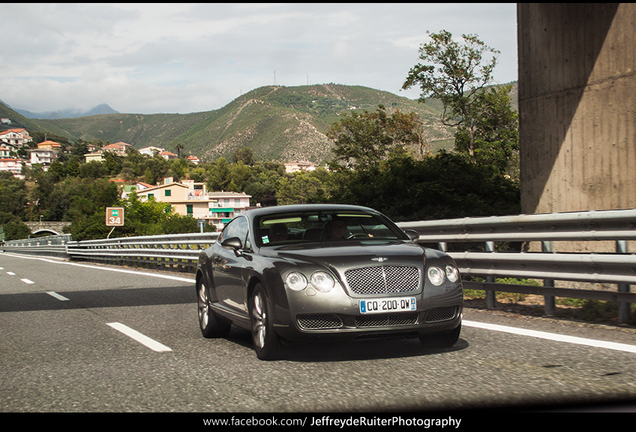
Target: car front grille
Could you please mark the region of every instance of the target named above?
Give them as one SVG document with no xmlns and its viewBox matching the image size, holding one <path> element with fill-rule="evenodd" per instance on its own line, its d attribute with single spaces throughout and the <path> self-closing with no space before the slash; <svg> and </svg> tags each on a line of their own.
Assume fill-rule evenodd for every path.
<svg viewBox="0 0 636 432">
<path fill-rule="evenodd" d="M 334 314 L 308 314 L 304 315 L 297 315 L 297 322 L 299 327 L 304 330 L 319 329 L 326 329 L 339 328 L 343 326 L 342 320 L 338 316 Z"/>
<path fill-rule="evenodd" d="M 417 267 L 407 266 L 375 266 L 352 269 L 345 272 L 345 276 L 347 283 L 352 291 L 356 294 L 368 295 L 412 292 L 418 290 L 420 285 L 420 273 Z"/>
<path fill-rule="evenodd" d="M 408 312 L 406 313 L 382 314 L 356 316 L 356 327 L 374 327 L 391 326 L 412 325 L 417 324 L 418 318 L 418 312 Z"/>
</svg>

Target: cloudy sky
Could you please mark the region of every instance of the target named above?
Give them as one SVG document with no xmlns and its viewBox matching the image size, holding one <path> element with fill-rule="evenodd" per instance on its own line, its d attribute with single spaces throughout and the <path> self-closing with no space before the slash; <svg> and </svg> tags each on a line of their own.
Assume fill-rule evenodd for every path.
<svg viewBox="0 0 636 432">
<path fill-rule="evenodd" d="M 517 79 L 516 4 L 398 3 L 289 3 L 275 4 L 219 3 L 205 4 L 167 3 L 149 4 L 67 3 L 63 4 L 1 3 L 0 8 L 5 38 L 0 47 L 0 99 L 12 107 L 37 112 L 73 108 L 86 110 L 104 102 L 121 113 L 191 113 L 221 108 L 242 94 L 259 87 L 274 84 L 285 86 L 331 83 L 367 86 L 415 99 L 420 95 L 417 89 L 400 90 L 410 68 L 418 63 L 418 47 L 427 41 L 427 32 L 449 31 L 458 38 L 463 34 L 475 34 L 488 45 L 500 51 L 499 63 L 494 72 L 495 82 L 506 83 Z"/>
</svg>

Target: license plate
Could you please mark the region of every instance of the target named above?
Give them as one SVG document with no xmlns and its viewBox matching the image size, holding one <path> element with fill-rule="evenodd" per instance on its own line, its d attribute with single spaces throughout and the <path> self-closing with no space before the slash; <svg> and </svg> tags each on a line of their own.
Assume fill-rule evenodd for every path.
<svg viewBox="0 0 636 432">
<path fill-rule="evenodd" d="M 388 298 L 364 300 L 360 300 L 359 305 L 360 313 L 364 314 L 381 313 L 395 312 L 412 311 L 416 310 L 416 297 L 400 297 L 398 298 Z"/>
</svg>

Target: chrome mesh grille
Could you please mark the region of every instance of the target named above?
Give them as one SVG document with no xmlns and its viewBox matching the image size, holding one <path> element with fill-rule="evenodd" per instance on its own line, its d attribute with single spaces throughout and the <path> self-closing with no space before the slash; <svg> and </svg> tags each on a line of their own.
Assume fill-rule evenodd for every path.
<svg viewBox="0 0 636 432">
<path fill-rule="evenodd" d="M 320 329 L 339 328 L 343 326 L 341 319 L 337 315 L 331 314 L 307 314 L 305 315 L 298 315 L 297 320 L 298 324 L 301 329 Z"/>
<path fill-rule="evenodd" d="M 406 313 L 384 314 L 356 316 L 356 327 L 372 327 L 389 326 L 412 325 L 417 324 L 418 320 L 418 312 L 410 312 Z"/>
<path fill-rule="evenodd" d="M 363 295 L 376 294 L 404 293 L 418 290 L 420 283 L 420 273 L 417 267 L 405 266 L 375 266 L 373 267 L 368 267 L 352 269 L 345 272 L 345 276 L 347 283 L 352 291 L 356 294 L 365 294 Z"/>
<path fill-rule="evenodd" d="M 449 307 L 435 308 L 428 311 L 426 315 L 425 322 L 429 323 L 434 322 L 439 322 L 454 319 L 456 316 L 458 311 L 458 307 L 454 306 Z"/>
</svg>

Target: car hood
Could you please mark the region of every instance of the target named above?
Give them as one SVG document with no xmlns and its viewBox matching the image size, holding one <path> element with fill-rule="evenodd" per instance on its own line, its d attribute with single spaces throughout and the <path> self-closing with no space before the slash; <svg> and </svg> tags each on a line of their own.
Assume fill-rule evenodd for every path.
<svg viewBox="0 0 636 432">
<path fill-rule="evenodd" d="M 270 253 L 283 259 L 311 263 L 329 267 L 332 266 L 340 268 L 382 264 L 387 265 L 413 265 L 422 267 L 425 257 L 425 249 L 415 243 L 399 241 L 365 240 L 354 242 L 350 244 L 326 244 L 322 243 L 310 244 L 305 244 L 301 246 L 290 245 L 271 249 Z"/>
</svg>

